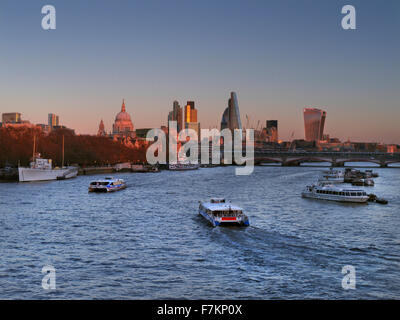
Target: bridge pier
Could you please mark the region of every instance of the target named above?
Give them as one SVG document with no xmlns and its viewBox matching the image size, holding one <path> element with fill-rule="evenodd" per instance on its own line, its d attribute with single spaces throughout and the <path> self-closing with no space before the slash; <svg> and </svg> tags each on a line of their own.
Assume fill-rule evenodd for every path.
<svg viewBox="0 0 400 320">
<path fill-rule="evenodd" d="M 344 162 L 340 162 L 332 161 L 331 166 L 332 167 L 344 167 Z"/>
<path fill-rule="evenodd" d="M 382 168 L 387 168 L 388 166 L 388 165 L 385 161 L 381 161 L 380 166 Z"/>
<path fill-rule="evenodd" d="M 283 161 L 281 165 L 284 166 L 300 166 L 300 162 L 294 161 L 289 161 L 291 162 L 286 161 L 284 163 Z"/>
</svg>

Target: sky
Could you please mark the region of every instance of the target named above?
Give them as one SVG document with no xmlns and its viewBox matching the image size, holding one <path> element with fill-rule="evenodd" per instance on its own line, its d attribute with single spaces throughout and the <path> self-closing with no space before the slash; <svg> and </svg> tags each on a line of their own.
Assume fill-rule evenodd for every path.
<svg viewBox="0 0 400 320">
<path fill-rule="evenodd" d="M 325 133 L 343 140 L 400 143 L 400 1 L 306 0 L 212 0 L 115 0 L 111 1 L 65 0 L 0 0 L 0 112 L 21 112 L 23 119 L 36 123 L 47 123 L 47 113 L 59 114 L 61 123 L 81 134 L 96 134 L 101 118 L 109 132 L 124 97 L 135 128 L 152 128 L 167 124 L 167 117 L 175 99 L 183 106 L 189 100 L 194 100 L 202 128 L 218 127 L 231 91 L 237 92 L 242 121 L 246 126 L 246 114 L 252 127 L 269 119 L 278 119 L 279 139 L 304 138 L 303 107 L 323 108 L 327 113 Z M 344 30 L 341 26 L 342 17 L 341 8 L 349 3 L 356 8 L 356 30 Z M 56 30 L 43 30 L 41 7 L 49 3 L 56 8 Z"/>
</svg>

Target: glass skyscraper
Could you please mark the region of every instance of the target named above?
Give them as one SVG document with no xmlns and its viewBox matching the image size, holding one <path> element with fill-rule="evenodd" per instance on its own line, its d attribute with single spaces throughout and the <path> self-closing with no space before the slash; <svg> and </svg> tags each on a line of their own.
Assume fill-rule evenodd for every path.
<svg viewBox="0 0 400 320">
<path fill-rule="evenodd" d="M 315 108 L 304 108 L 303 112 L 304 116 L 305 136 L 305 141 L 318 141 L 322 140 L 326 116 L 326 112 L 322 110 Z"/>
<path fill-rule="evenodd" d="M 231 92 L 231 96 L 229 100 L 228 101 L 228 106 L 225 110 L 222 117 L 221 124 L 221 130 L 225 129 L 226 128 L 230 129 L 232 131 L 235 129 L 242 129 L 242 128 L 239 109 L 238 103 L 237 96 L 235 92 Z"/>
<path fill-rule="evenodd" d="M 48 125 L 51 127 L 59 126 L 59 116 L 55 115 L 56 114 L 49 113 L 48 116 Z"/>
</svg>

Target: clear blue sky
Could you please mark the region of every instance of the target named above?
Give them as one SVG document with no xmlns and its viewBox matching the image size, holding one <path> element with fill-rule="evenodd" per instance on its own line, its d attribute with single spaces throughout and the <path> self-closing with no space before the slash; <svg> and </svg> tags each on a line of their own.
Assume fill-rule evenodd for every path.
<svg viewBox="0 0 400 320">
<path fill-rule="evenodd" d="M 1 0 L 0 5 L 0 112 L 21 111 L 23 118 L 35 123 L 45 123 L 49 112 L 58 114 L 62 123 L 81 133 L 95 133 L 102 117 L 108 131 L 124 97 L 135 127 L 158 127 L 165 123 L 174 98 L 183 105 L 187 100 L 195 100 L 202 127 L 218 126 L 230 92 L 237 91 L 243 124 L 248 113 L 251 124 L 256 125 L 258 120 L 279 119 L 280 138 L 288 139 L 294 130 L 296 138 L 304 138 L 302 109 L 307 106 L 324 108 L 327 112 L 326 131 L 332 136 L 360 141 L 383 141 L 389 143 L 400 143 L 400 1 L 338 1 L 334 0 L 246 1 L 171 0 L 111 1 L 58 0 L 36 1 Z M 41 29 L 41 7 L 50 3 L 56 7 L 57 30 L 45 31 Z M 341 25 L 341 7 L 347 4 L 355 5 L 357 15 L 357 30 L 342 30 Z"/>
</svg>

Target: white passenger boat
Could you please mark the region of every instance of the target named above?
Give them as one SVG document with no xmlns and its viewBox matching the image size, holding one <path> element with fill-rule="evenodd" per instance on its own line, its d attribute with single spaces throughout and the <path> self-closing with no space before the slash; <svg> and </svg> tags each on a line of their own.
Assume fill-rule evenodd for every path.
<svg viewBox="0 0 400 320">
<path fill-rule="evenodd" d="M 52 159 L 44 159 L 40 157 L 40 154 L 38 154 L 31 163 L 29 167 L 18 167 L 19 179 L 20 182 L 43 181 L 62 179 L 67 179 L 76 177 L 78 173 L 78 168 L 73 166 L 58 168 L 52 168 Z"/>
<path fill-rule="evenodd" d="M 124 180 L 122 179 L 115 179 L 111 177 L 105 177 L 107 178 L 96 180 L 91 182 L 89 186 L 89 192 L 111 192 L 121 190 L 126 188 L 126 184 Z"/>
<path fill-rule="evenodd" d="M 61 168 L 52 168 L 52 159 L 42 159 L 40 153 L 36 153 L 36 136 L 34 136 L 33 151 L 32 161 L 29 167 L 18 167 L 19 178 L 19 182 L 45 181 L 52 180 L 62 180 L 76 177 L 78 174 L 78 167 L 72 166 L 64 166 L 64 135 L 62 142 L 62 164 Z"/>
<path fill-rule="evenodd" d="M 199 209 L 199 214 L 208 220 L 214 227 L 219 226 L 228 225 L 232 225 L 249 226 L 249 220 L 247 216 L 243 212 L 242 208 L 239 207 L 226 202 L 224 198 L 211 198 L 210 202 L 200 202 Z"/>
<path fill-rule="evenodd" d="M 320 184 L 307 186 L 306 189 L 302 193 L 302 197 L 322 200 L 326 200 L 343 202 L 362 203 L 366 203 L 369 197 L 364 190 L 356 189 L 340 188 L 331 184 L 332 185 Z"/>
<path fill-rule="evenodd" d="M 320 182 L 325 183 L 340 183 L 344 183 L 344 172 L 340 170 L 334 170 L 330 169 L 329 171 L 324 171 L 324 175 L 323 173 L 322 178 L 319 179 Z"/>
</svg>

